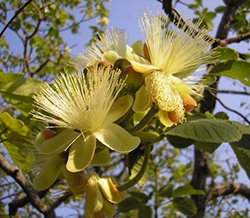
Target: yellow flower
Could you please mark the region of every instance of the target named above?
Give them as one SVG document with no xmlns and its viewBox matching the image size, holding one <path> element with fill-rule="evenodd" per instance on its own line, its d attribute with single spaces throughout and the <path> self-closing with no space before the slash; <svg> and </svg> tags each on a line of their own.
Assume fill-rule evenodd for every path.
<svg viewBox="0 0 250 218">
<path fill-rule="evenodd" d="M 111 69 L 110 67 L 96 67 L 89 71 L 85 74 L 81 73 L 63 74 L 57 78 L 53 85 L 46 84 L 34 98 L 36 108 L 39 110 L 34 111 L 34 117 L 40 120 L 56 126 L 56 128 L 63 128 L 63 130 L 53 138 L 47 140 L 38 147 L 42 153 L 61 153 L 66 150 L 68 155 L 66 166 L 67 170 L 71 172 L 78 172 L 83 170 L 90 165 L 95 153 L 96 147 L 96 139 L 109 148 L 121 153 L 127 153 L 135 149 L 140 143 L 140 138 L 132 135 L 123 128 L 114 122 L 123 116 L 128 110 L 132 104 L 132 96 L 127 96 L 117 97 L 124 85 L 125 81 L 120 78 L 120 71 Z"/>
<path fill-rule="evenodd" d="M 152 16 L 145 13 L 140 22 L 141 27 L 145 35 L 145 44 L 137 42 L 132 49 L 128 49 L 127 57 L 135 71 L 145 74 L 145 87 L 141 87 L 137 94 L 137 98 L 133 107 L 134 111 L 141 112 L 149 108 L 152 102 L 156 103 L 160 109 L 160 119 L 165 126 L 170 126 L 174 123 L 182 122 L 184 118 L 184 112 L 192 110 L 197 104 L 195 100 L 190 96 L 197 94 L 190 82 L 190 75 L 201 65 L 206 63 L 211 56 L 211 52 L 208 51 L 209 47 L 213 42 L 207 36 L 207 30 L 199 29 L 199 25 L 188 22 L 188 24 L 181 27 L 179 23 L 176 28 L 165 29 L 169 22 L 168 18 L 161 16 Z"/>
<path fill-rule="evenodd" d="M 117 188 L 117 184 L 111 177 L 107 177 L 101 178 L 98 175 L 94 174 L 89 177 L 86 187 L 86 191 L 85 214 L 84 218 L 106 218 L 113 217 L 113 216 L 115 212 L 115 205 L 119 203 L 124 197 L 124 193 L 120 192 Z"/>
<path fill-rule="evenodd" d="M 127 40 L 127 36 L 125 32 L 120 29 L 116 28 L 112 28 L 114 29 L 107 30 L 104 34 L 103 36 L 100 36 L 100 40 L 99 38 L 96 43 L 92 44 L 91 46 L 87 48 L 86 52 L 76 58 L 75 63 L 76 66 L 86 67 L 94 64 L 97 62 L 106 62 L 111 63 L 113 64 L 116 60 L 120 58 L 124 58 L 126 55 Z"/>
</svg>

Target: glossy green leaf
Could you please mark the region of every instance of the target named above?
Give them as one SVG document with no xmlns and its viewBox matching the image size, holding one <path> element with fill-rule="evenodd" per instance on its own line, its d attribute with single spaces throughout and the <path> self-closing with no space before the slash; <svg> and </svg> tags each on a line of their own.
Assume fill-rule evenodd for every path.
<svg viewBox="0 0 250 218">
<path fill-rule="evenodd" d="M 230 144 L 236 145 L 234 146 L 241 147 L 246 149 L 250 149 L 250 127 L 249 125 L 245 125 L 235 122 L 233 123 L 239 127 L 241 132 L 242 132 L 242 136 L 240 140 L 236 142 Z"/>
<path fill-rule="evenodd" d="M 191 121 L 183 124 L 171 129 L 167 133 L 168 136 L 175 136 L 183 138 L 189 139 L 200 142 L 210 143 L 214 143 L 233 142 L 240 140 L 240 139 L 242 135 L 240 129 L 230 121 L 218 119 L 199 119 L 197 120 Z"/>
<path fill-rule="evenodd" d="M 217 59 L 215 60 L 219 62 L 224 62 L 233 60 L 237 60 L 239 57 L 238 53 L 233 49 L 226 47 L 217 47 L 217 48 L 213 50 L 215 55 L 216 55 Z"/>
<path fill-rule="evenodd" d="M 243 148 L 235 146 L 232 146 L 233 149 L 235 154 L 236 154 L 236 156 L 238 160 L 238 161 L 243 169 L 244 169 L 250 179 L 250 151 L 250 150 Z"/>
<path fill-rule="evenodd" d="M 168 185 L 167 185 L 160 190 L 160 196 L 166 197 L 169 198 L 171 197 L 174 189 L 174 185 L 172 183 L 168 183 Z"/>
<path fill-rule="evenodd" d="M 172 194 L 172 197 L 179 197 L 183 196 L 196 195 L 203 195 L 205 194 L 204 191 L 193 188 L 190 184 L 186 184 L 188 185 L 181 186 L 175 189 Z"/>
<path fill-rule="evenodd" d="M 192 216 L 192 215 L 196 214 L 197 210 L 197 208 L 195 204 L 192 200 L 191 198 L 183 197 L 177 197 L 179 198 L 174 198 L 173 203 L 176 209 L 183 213 L 184 214 L 188 216 Z"/>
<path fill-rule="evenodd" d="M 121 212 L 125 213 L 131 210 L 139 209 L 141 206 L 141 202 L 137 199 L 133 197 L 128 197 L 118 204 L 118 211 Z"/>
<path fill-rule="evenodd" d="M 139 211 L 138 218 L 152 218 L 152 210 L 150 206 L 149 206 L 144 205 L 140 207 Z"/>
<path fill-rule="evenodd" d="M 195 142 L 195 147 L 196 147 L 201 151 L 212 153 L 220 146 L 220 142 L 219 144 L 217 143 L 209 143 L 199 142 Z"/>
<path fill-rule="evenodd" d="M 211 73 L 215 73 L 221 76 L 224 76 L 232 78 L 238 80 L 244 84 L 245 85 L 250 86 L 250 72 L 249 74 L 250 68 L 250 63 L 246 61 L 228 61 L 228 62 L 216 65 L 212 70 Z"/>
<path fill-rule="evenodd" d="M 135 198 L 139 201 L 143 203 L 146 203 L 149 199 L 149 195 L 148 197 L 145 193 L 137 191 L 133 191 L 129 192 L 131 196 Z"/>
<path fill-rule="evenodd" d="M 27 135 L 29 130 L 27 126 L 20 120 L 14 117 L 10 114 L 7 112 L 2 112 L 0 115 L 0 120 L 5 126 L 9 130 L 21 135 L 25 136 Z"/>
</svg>

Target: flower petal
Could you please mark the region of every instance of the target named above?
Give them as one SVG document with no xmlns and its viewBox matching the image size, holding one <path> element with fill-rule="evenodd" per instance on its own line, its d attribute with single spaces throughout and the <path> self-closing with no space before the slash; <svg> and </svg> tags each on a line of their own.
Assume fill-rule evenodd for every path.
<svg viewBox="0 0 250 218">
<path fill-rule="evenodd" d="M 150 107 L 152 102 L 149 94 L 146 90 L 144 85 L 136 92 L 135 101 L 133 107 L 132 106 L 133 111 L 138 112 L 143 112 L 147 111 Z"/>
<path fill-rule="evenodd" d="M 93 214 L 101 211 L 103 207 L 103 198 L 98 186 L 97 178 L 95 178 L 95 175 L 90 177 L 86 186 L 86 194 L 85 213 L 85 218 L 93 218 Z"/>
<path fill-rule="evenodd" d="M 39 173 L 35 178 L 33 182 L 34 186 L 36 190 L 44 190 L 50 187 L 57 179 L 62 171 L 62 170 L 64 166 L 64 162 L 63 158 L 58 155 L 54 155 L 56 156 L 53 156 L 42 165 Z"/>
<path fill-rule="evenodd" d="M 94 136 L 92 134 L 85 139 L 82 137 L 80 137 L 70 146 L 69 151 L 68 160 L 66 166 L 67 170 L 74 173 L 74 172 L 78 172 L 84 170 L 91 162 L 93 158 L 95 152 L 96 144 L 96 140 Z"/>
<path fill-rule="evenodd" d="M 118 59 L 119 59 L 120 56 L 119 56 L 117 52 L 110 50 L 106 52 L 104 52 L 103 56 L 105 60 L 111 63 L 113 63 Z"/>
<path fill-rule="evenodd" d="M 153 65 L 145 63 L 142 63 L 135 61 L 130 60 L 130 62 L 132 66 L 135 71 L 141 73 L 146 73 L 144 74 L 150 73 L 157 70 L 161 70 L 157 67 L 156 67 Z"/>
<path fill-rule="evenodd" d="M 80 134 L 71 129 L 65 129 L 52 138 L 49 139 L 44 141 L 41 145 L 37 146 L 39 150 L 43 153 L 47 154 L 56 153 L 60 153 L 65 150 L 70 143 Z"/>
<path fill-rule="evenodd" d="M 87 182 L 87 177 L 82 173 L 72 173 L 67 170 L 66 167 L 64 167 L 63 172 L 64 178 L 65 178 L 70 189 L 75 195 L 78 194 L 82 194 L 85 190 L 85 189 Z"/>
<path fill-rule="evenodd" d="M 119 98 L 115 101 L 110 110 L 105 121 L 105 122 L 110 123 L 111 123 L 117 120 L 127 113 L 127 112 L 132 105 L 133 101 L 133 99 L 130 95 L 126 95 Z"/>
<path fill-rule="evenodd" d="M 140 40 L 137 40 L 137 41 L 133 43 L 131 47 L 132 47 L 134 53 L 135 52 L 137 55 L 142 56 L 144 55 L 143 49 L 144 45 L 144 42 Z"/>
<path fill-rule="evenodd" d="M 168 112 L 161 110 L 160 110 L 158 114 L 160 122 L 166 127 L 171 127 L 174 123 L 169 119 L 168 114 L 170 112 Z"/>
<path fill-rule="evenodd" d="M 95 135 L 98 140 L 109 148 L 118 152 L 123 153 L 127 153 L 137 148 L 140 143 L 140 138 L 132 135 L 124 129 L 118 125 L 113 123 L 112 124 L 108 124 L 103 127 L 103 129 L 100 129 L 97 133 L 96 131 Z"/>
<path fill-rule="evenodd" d="M 96 151 L 93 159 L 91 163 L 91 166 L 104 166 L 110 163 L 111 161 L 111 156 L 109 150 L 106 148 L 104 148 L 98 151 L 98 148 Z"/>
<path fill-rule="evenodd" d="M 112 204 L 105 199 L 103 199 L 103 206 L 102 213 L 103 213 L 105 217 L 114 217 L 116 212 L 116 206 L 113 204 Z"/>
<path fill-rule="evenodd" d="M 99 185 L 104 196 L 106 200 L 107 200 L 111 203 L 117 204 L 118 203 L 122 201 L 124 197 L 124 194 L 117 189 L 117 183 L 111 178 L 107 177 L 109 178 L 100 178 L 98 181 Z"/>
</svg>

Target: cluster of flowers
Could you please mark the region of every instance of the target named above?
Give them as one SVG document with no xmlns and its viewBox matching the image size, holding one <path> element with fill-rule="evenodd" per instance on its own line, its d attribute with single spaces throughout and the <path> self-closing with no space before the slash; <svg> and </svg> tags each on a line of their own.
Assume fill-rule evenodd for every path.
<svg viewBox="0 0 250 218">
<path fill-rule="evenodd" d="M 169 127 L 185 121 L 185 112 L 190 112 L 198 105 L 194 97 L 199 94 L 191 76 L 194 71 L 211 58 L 210 46 L 213 42 L 207 37 L 207 31 L 192 23 L 171 25 L 168 19 L 162 15 L 154 16 L 146 13 L 140 20 L 140 26 L 145 35 L 145 42 L 137 41 L 131 46 L 127 46 L 127 36 L 125 32 L 119 29 L 108 30 L 97 42 L 89 47 L 86 52 L 75 60 L 75 64 L 80 70 L 74 73 L 65 73 L 58 76 L 52 85 L 47 84 L 34 96 L 36 110 L 34 112 L 34 118 L 49 124 L 48 128 L 41 132 L 37 137 L 36 142 L 39 153 L 43 154 L 39 171 L 34 180 L 35 187 L 39 190 L 47 189 L 59 178 L 64 178 L 74 194 L 85 193 L 85 217 L 111 217 L 114 212 L 114 206 L 122 200 L 124 195 L 119 189 L 119 186 L 112 177 L 101 177 L 89 170 L 91 166 L 101 166 L 110 161 L 110 150 L 122 153 L 129 153 L 138 147 L 141 142 L 140 137 L 131 134 L 123 123 L 119 121 L 127 115 L 129 111 L 142 118 L 153 106 L 159 109 L 156 115 L 164 126 Z M 127 87 L 132 84 L 137 87 L 130 93 Z M 121 69 L 117 69 L 118 62 L 127 63 Z"/>
</svg>

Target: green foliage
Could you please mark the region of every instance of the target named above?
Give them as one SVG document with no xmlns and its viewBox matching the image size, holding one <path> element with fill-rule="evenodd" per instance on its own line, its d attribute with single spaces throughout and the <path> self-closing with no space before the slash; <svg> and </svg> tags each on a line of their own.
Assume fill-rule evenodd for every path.
<svg viewBox="0 0 250 218">
<path fill-rule="evenodd" d="M 172 193 L 172 197 L 176 198 L 179 197 L 187 196 L 192 195 L 205 195 L 204 191 L 195 189 L 189 184 L 186 185 L 182 186 L 181 186 L 175 189 Z"/>
<path fill-rule="evenodd" d="M 195 204 L 192 200 L 191 198 L 183 197 L 177 197 L 179 198 L 174 198 L 173 203 L 177 210 L 178 210 L 184 214 L 188 216 L 191 216 L 196 214 L 197 210 L 197 208 Z"/>
<path fill-rule="evenodd" d="M 12 131 L 20 135 L 25 136 L 27 135 L 29 130 L 27 126 L 20 120 L 17 119 L 12 116 L 7 112 L 2 112 L 0 115 L 0 120 L 8 130 Z"/>
<path fill-rule="evenodd" d="M 224 76 L 232 78 L 238 80 L 245 85 L 250 86 L 250 74 L 249 76 L 250 63 L 246 61 L 227 61 L 229 62 L 219 64 L 215 66 L 211 72 L 221 76 Z"/>
<path fill-rule="evenodd" d="M 152 216 L 152 212 L 151 207 L 147 206 L 146 204 L 149 198 L 148 197 L 148 196 L 143 193 L 139 192 L 130 192 L 131 197 L 129 197 L 124 200 L 120 203 L 118 207 L 118 211 L 123 213 L 127 213 L 132 210 L 136 210 L 137 212 L 137 218 L 151 218 Z"/>
<path fill-rule="evenodd" d="M 250 176 L 250 167 L 249 163 L 250 157 L 250 150 L 248 149 L 243 148 L 235 146 L 232 146 L 233 149 L 240 164 L 247 174 L 249 178 Z"/>
<path fill-rule="evenodd" d="M 178 126 L 173 128 L 167 132 L 168 137 L 169 136 L 175 136 L 200 142 L 213 143 L 233 142 L 236 141 L 240 140 L 241 136 L 241 132 L 238 127 L 231 122 L 226 120 L 216 119 L 199 119 L 197 120 L 191 121 Z"/>
<path fill-rule="evenodd" d="M 214 49 L 215 56 L 217 57 L 215 61 L 214 59 L 213 61 L 218 62 L 225 62 L 229 61 L 236 60 L 239 58 L 239 54 L 236 51 L 236 50 L 226 47 L 218 47 Z"/>
</svg>

